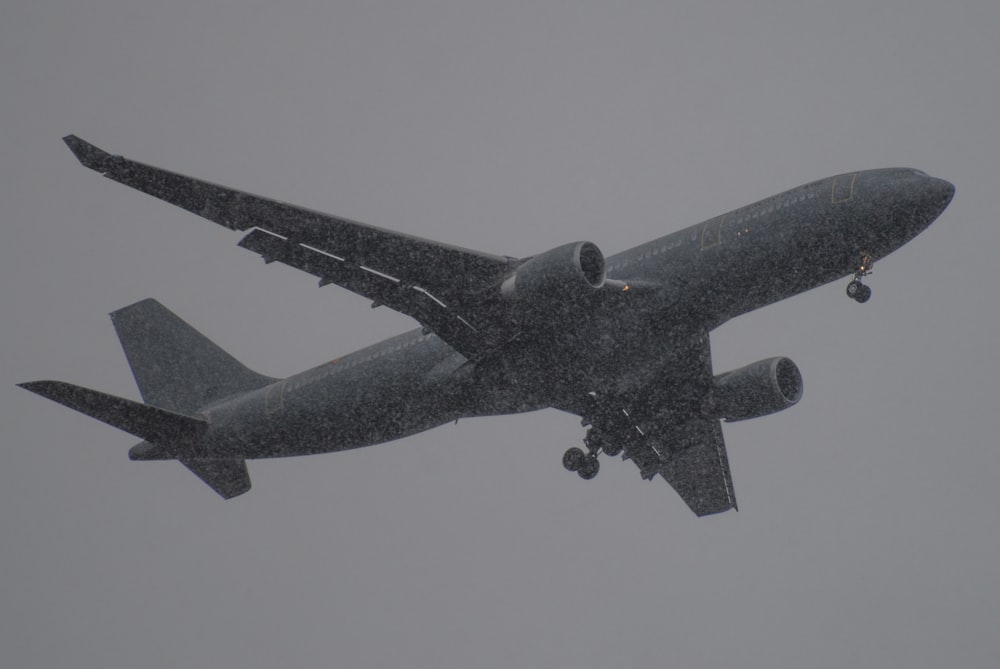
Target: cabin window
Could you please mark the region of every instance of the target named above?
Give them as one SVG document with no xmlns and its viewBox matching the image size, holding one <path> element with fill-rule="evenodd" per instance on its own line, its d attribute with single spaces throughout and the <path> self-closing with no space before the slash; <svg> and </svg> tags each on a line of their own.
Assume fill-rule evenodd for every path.
<svg viewBox="0 0 1000 669">
<path fill-rule="evenodd" d="M 836 204 L 850 201 L 853 197 L 853 193 L 855 181 L 857 174 L 853 173 L 835 177 L 832 184 L 831 203 Z"/>
</svg>

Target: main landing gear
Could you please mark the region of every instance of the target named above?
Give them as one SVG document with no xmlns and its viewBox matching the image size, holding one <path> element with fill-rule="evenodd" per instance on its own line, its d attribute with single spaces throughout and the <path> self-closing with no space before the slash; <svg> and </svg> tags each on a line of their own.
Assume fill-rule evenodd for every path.
<svg viewBox="0 0 1000 669">
<path fill-rule="evenodd" d="M 580 448 L 574 447 L 567 450 L 563 457 L 563 467 L 570 471 L 576 471 L 581 478 L 585 480 L 593 479 L 599 471 L 600 465 L 595 451 L 585 454 Z"/>
<path fill-rule="evenodd" d="M 603 431 L 592 426 L 588 431 L 584 442 L 589 452 L 585 453 L 582 449 L 575 447 L 568 449 L 563 456 L 563 465 L 565 469 L 576 472 L 582 479 L 587 480 L 593 479 L 599 471 L 600 467 L 598 456 L 601 452 L 612 457 L 619 455 L 623 449 L 623 445 L 620 441 L 612 439 Z"/>
<path fill-rule="evenodd" d="M 870 256 L 863 256 L 861 265 L 855 272 L 852 280 L 848 285 L 846 289 L 847 296 L 860 303 L 865 303 L 870 299 L 872 292 L 870 287 L 863 284 L 861 278 L 871 273 L 873 262 Z"/>
</svg>

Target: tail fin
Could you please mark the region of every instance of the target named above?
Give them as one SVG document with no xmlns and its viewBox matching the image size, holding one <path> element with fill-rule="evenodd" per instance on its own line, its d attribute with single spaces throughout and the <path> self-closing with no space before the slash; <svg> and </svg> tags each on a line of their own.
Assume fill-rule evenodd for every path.
<svg viewBox="0 0 1000 669">
<path fill-rule="evenodd" d="M 276 380 L 248 369 L 155 300 L 147 299 L 111 313 L 112 320 L 145 404 L 58 381 L 38 381 L 20 384 L 24 388 L 146 440 L 130 450 L 130 458 L 136 460 L 177 459 L 226 500 L 248 491 L 251 485 L 244 459 L 206 459 L 199 448 L 209 423 L 191 415 L 210 402 L 229 396 L 263 387 Z"/>
<path fill-rule="evenodd" d="M 155 300 L 147 299 L 111 313 L 112 321 L 144 401 L 150 404 L 183 414 L 192 414 L 208 403 L 241 392 L 258 389 L 277 380 L 251 371 Z"/>
</svg>

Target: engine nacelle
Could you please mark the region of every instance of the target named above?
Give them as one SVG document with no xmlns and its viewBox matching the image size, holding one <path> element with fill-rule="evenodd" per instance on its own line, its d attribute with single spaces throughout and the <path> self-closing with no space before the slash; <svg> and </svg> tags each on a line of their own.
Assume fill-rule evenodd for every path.
<svg viewBox="0 0 1000 669">
<path fill-rule="evenodd" d="M 539 301 L 546 302 L 555 298 L 561 300 L 581 295 L 601 287 L 605 279 L 605 262 L 603 254 L 596 245 L 590 242 L 577 242 L 564 245 L 530 258 L 517 268 L 514 274 L 502 282 L 501 293 L 506 298 L 530 302 Z"/>
<path fill-rule="evenodd" d="M 783 410 L 796 404 L 802 398 L 803 384 L 801 373 L 793 361 L 784 357 L 775 357 L 759 361 L 715 377 L 715 407 L 717 416 L 731 422 L 763 416 Z"/>
</svg>

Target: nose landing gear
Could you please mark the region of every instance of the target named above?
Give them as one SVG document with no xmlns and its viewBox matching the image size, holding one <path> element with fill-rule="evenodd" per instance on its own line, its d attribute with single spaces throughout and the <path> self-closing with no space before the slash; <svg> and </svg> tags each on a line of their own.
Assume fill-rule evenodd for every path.
<svg viewBox="0 0 1000 669">
<path fill-rule="evenodd" d="M 855 270 L 852 281 L 847 285 L 846 294 L 859 303 L 865 303 L 870 299 L 872 292 L 870 287 L 863 284 L 861 279 L 871 273 L 873 262 L 870 256 L 865 255 L 862 259 L 861 265 Z"/>
<path fill-rule="evenodd" d="M 847 295 L 858 302 L 861 303 L 867 302 L 871 296 L 871 288 L 861 283 L 860 279 L 853 279 L 848 285 L 846 291 Z"/>
</svg>

